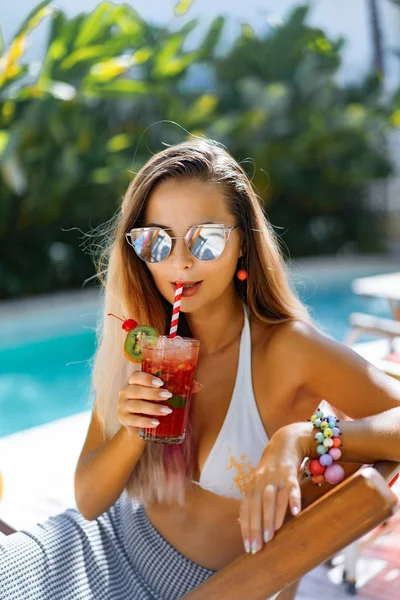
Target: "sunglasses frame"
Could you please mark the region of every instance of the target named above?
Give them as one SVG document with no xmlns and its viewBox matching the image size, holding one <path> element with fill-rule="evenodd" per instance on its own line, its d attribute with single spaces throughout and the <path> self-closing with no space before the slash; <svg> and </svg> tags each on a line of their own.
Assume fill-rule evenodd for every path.
<svg viewBox="0 0 400 600">
<path fill-rule="evenodd" d="M 185 244 L 188 250 L 194 258 L 203 262 L 212 262 L 218 259 L 222 254 L 228 241 L 232 230 L 239 227 L 238 225 L 232 226 L 227 228 L 221 223 L 210 223 L 206 224 L 188 227 L 185 236 L 172 236 L 167 232 L 172 230 L 172 228 L 150 227 L 141 227 L 133 228 L 127 233 L 125 235 L 126 240 L 130 246 L 134 249 L 135 253 L 140 259 L 149 264 L 159 264 L 165 260 L 170 256 L 174 246 L 172 240 L 179 239 L 185 239 L 185 242 Z M 214 259 L 208 260 L 206 261 L 195 256 L 188 247 L 186 242 L 186 237 L 190 229 L 203 226 L 208 225 L 211 227 L 221 227 L 222 230 L 223 228 L 225 241 L 224 242 L 224 247 L 220 255 Z M 147 261 L 138 254 L 131 240 L 131 235 L 133 231 L 142 231 L 146 229 L 157 229 L 161 230 L 168 235 L 171 240 L 171 247 L 169 252 L 167 256 L 161 260 L 153 262 Z M 226 236 L 226 231 L 228 233 Z"/>
</svg>

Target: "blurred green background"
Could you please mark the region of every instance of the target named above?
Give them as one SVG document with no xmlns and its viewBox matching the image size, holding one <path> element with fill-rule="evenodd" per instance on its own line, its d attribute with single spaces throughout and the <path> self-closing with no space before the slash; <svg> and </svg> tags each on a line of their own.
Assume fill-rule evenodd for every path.
<svg viewBox="0 0 400 600">
<path fill-rule="evenodd" d="M 193 0 L 183 0 L 170 7 L 175 26 L 153 24 L 128 5 L 100 1 L 92 12 L 69 16 L 46 0 L 23 20 L 11 43 L 0 45 L 0 298 L 11 298 L 80 287 L 95 271 L 89 254 L 82 245 L 85 234 L 113 215 L 132 176 L 153 153 L 192 135 L 204 135 L 221 141 L 245 168 L 259 192 L 263 205 L 281 240 L 284 252 L 292 257 L 351 252 L 386 252 L 387 246 L 388 216 L 371 209 L 368 192 L 373 182 L 385 182 L 394 172 L 393 159 L 388 148 L 388 138 L 400 125 L 400 87 L 387 91 L 379 58 L 379 45 L 370 72 L 356 83 L 339 83 L 336 75 L 342 63 L 345 39 L 332 39 L 322 29 L 308 25 L 309 5 L 294 5 L 283 22 L 261 34 L 245 21 L 223 52 L 217 50 L 226 25 L 226 16 L 214 17 L 200 37 L 195 48 L 187 49 L 187 39 L 199 26 L 199 19 L 179 20 L 189 13 Z M 29 61 L 26 50 L 34 29 L 43 27 L 46 21 L 49 26 L 45 51 L 39 68 Z M 384 194 L 384 185 L 375 187 L 375 194 Z M 196 77 L 196 69 L 202 69 L 202 77 Z"/>
</svg>

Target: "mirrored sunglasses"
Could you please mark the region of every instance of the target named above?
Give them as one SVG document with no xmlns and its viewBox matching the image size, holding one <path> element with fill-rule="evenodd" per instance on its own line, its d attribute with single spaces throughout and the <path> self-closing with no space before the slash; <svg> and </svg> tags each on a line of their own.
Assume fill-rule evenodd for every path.
<svg viewBox="0 0 400 600">
<path fill-rule="evenodd" d="M 159 263 L 166 259 L 172 251 L 173 244 L 173 240 L 183 238 L 188 249 L 195 258 L 204 261 L 210 261 L 215 260 L 220 257 L 230 236 L 230 232 L 238 226 L 233 226 L 229 228 L 225 228 L 223 224 L 206 224 L 190 227 L 185 236 L 171 236 L 166 229 L 155 227 L 134 228 L 126 234 L 127 241 L 132 246 L 139 258 L 149 263 Z"/>
</svg>

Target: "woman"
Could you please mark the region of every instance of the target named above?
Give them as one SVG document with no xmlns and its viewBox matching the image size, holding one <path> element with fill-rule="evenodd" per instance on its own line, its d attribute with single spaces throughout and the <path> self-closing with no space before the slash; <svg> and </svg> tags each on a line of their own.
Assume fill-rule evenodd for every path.
<svg viewBox="0 0 400 600">
<path fill-rule="evenodd" d="M 75 486 L 78 511 L 70 510 L 27 533 L 15 534 L 0 545 L 0 598 L 17 598 L 13 585 L 23 586 L 27 598 L 119 599 L 128 598 L 171 600 L 180 598 L 245 551 L 254 554 L 270 541 L 282 523 L 288 505 L 293 516 L 302 506 L 297 472 L 305 456 L 317 457 L 310 417 L 323 399 L 353 419 L 342 423 L 343 462 L 372 463 L 380 459 L 400 461 L 400 385 L 347 348 L 317 330 L 304 307 L 289 286 L 278 242 L 245 172 L 223 147 L 209 140 L 191 140 L 168 148 L 152 157 L 131 182 L 106 248 L 98 270 L 104 282 L 104 315 L 93 377 L 96 396 L 87 437 L 76 469 Z M 182 298 L 178 333 L 201 341 L 195 386 L 189 432 L 183 446 L 170 447 L 143 441 L 139 436 L 140 427 L 156 427 L 165 414 L 165 388 L 149 374 L 134 369 L 122 354 L 125 333 L 109 313 L 134 319 L 168 334 L 176 281 L 197 285 Z M 193 234 L 202 244 L 189 246 Z M 144 239 L 158 240 L 150 248 Z M 246 278 L 236 278 L 239 269 Z M 294 591 L 279 597 L 293 597 Z"/>
</svg>

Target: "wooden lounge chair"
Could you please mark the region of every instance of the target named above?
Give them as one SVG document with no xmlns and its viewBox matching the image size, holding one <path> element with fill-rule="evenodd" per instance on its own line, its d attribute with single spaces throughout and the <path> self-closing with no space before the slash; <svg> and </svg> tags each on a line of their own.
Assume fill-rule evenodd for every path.
<svg viewBox="0 0 400 600">
<path fill-rule="evenodd" d="M 385 299 L 389 304 L 394 319 L 400 322 L 400 271 L 397 272 L 387 273 L 366 277 L 361 277 L 354 279 L 351 284 L 352 292 L 360 296 L 374 298 Z"/>
<path fill-rule="evenodd" d="M 349 333 L 346 342 L 349 345 L 353 344 L 362 333 L 382 336 L 393 340 L 400 337 L 400 321 L 379 317 L 373 315 L 362 313 L 351 313 L 349 317 L 350 332 Z"/>
<path fill-rule="evenodd" d="M 272 540 L 256 556 L 243 554 L 185 597 L 189 600 L 264 600 L 280 592 L 294 584 L 311 570 L 341 550 L 385 521 L 396 512 L 398 503 L 397 498 L 387 485 L 400 470 L 400 464 L 381 460 L 373 466 L 361 469 L 353 464 L 345 466 L 350 474 L 342 483 L 334 487 L 316 486 L 305 476 L 301 476 L 303 511 L 294 519 L 288 511 L 284 524 Z M 13 532 L 13 528 L 0 521 L 0 530 L 7 535 Z M 289 593 L 288 598 L 294 597 Z"/>
<path fill-rule="evenodd" d="M 349 324 L 350 328 L 345 343 L 363 356 L 378 368 L 395 378 L 400 380 L 400 362 L 395 362 L 387 358 L 390 353 L 396 354 L 400 354 L 400 321 L 384 318 L 362 313 L 352 313 L 349 317 Z M 373 342 L 363 342 L 355 345 L 356 340 L 363 334 L 378 336 L 382 339 Z M 383 347 L 381 342 L 385 342 Z"/>
</svg>

